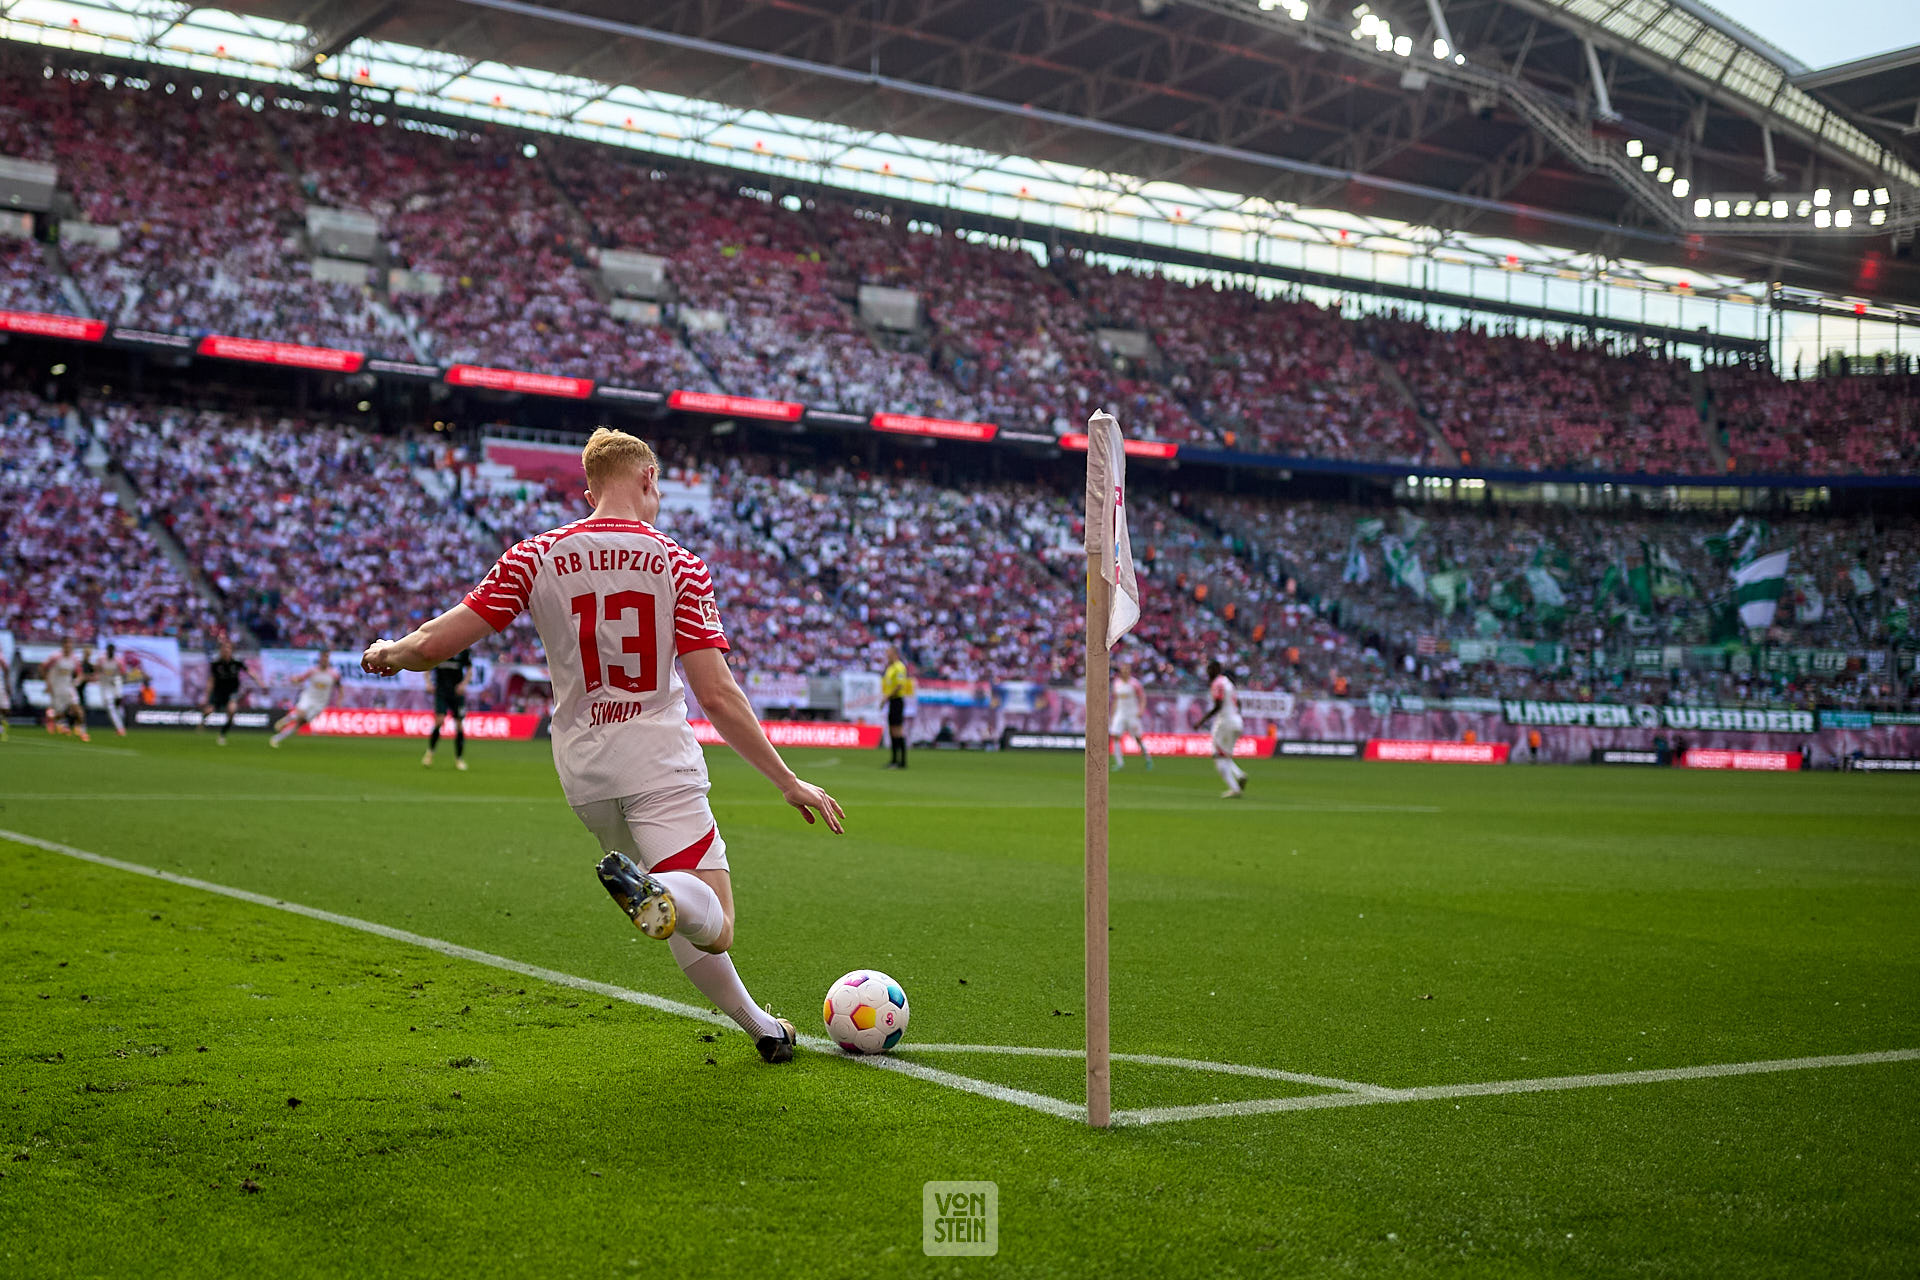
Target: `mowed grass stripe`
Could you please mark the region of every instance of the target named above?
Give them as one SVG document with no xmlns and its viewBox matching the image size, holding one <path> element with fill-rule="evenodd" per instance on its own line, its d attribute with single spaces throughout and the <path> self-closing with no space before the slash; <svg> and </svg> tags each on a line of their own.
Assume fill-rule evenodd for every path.
<svg viewBox="0 0 1920 1280">
<path fill-rule="evenodd" d="M 120 871 L 281 911 L 432 951 L 448 957 L 480 964 L 670 1014 L 732 1029 L 732 1020 L 718 1012 L 647 993 L 589 979 L 366 920 L 101 855 L 15 831 L 0 829 L 1 839 Z M 1059 1117 L 1084 1117 L 1084 1106 L 906 1061 L 846 1055 L 851 1061 Z M 835 1043 L 821 1036 L 800 1035 L 800 1044 L 807 1049 L 841 1055 Z"/>
</svg>

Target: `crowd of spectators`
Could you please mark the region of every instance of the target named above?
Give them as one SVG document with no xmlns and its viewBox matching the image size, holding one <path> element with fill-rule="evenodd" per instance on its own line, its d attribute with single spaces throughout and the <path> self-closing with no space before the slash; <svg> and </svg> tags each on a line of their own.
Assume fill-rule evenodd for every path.
<svg viewBox="0 0 1920 1280">
<path fill-rule="evenodd" d="M 1920 389 L 1912 376 L 1785 378 L 1749 365 L 1691 370 L 1685 362 L 1600 340 L 1527 336 L 1510 325 L 1440 329 L 1409 316 L 1351 317 L 1301 298 L 1094 265 L 1072 254 L 948 231 L 846 198 L 778 196 L 734 175 L 511 130 L 352 113 L 177 72 L 89 73 L 9 53 L 0 72 L 0 153 L 52 162 L 82 219 L 119 234 L 118 247 L 70 238 L 63 256 L 96 316 L 152 329 L 235 333 L 446 362 L 474 362 L 621 382 L 788 399 L 865 414 L 885 410 L 994 421 L 1007 428 L 1063 434 L 1106 407 L 1136 436 L 1280 455 L 1547 470 L 1661 473 L 1901 471 L 1920 463 Z M 317 276 L 304 228 L 308 203 L 368 212 L 381 230 L 365 283 Z M 598 263 L 601 249 L 643 251 L 664 257 L 669 291 L 657 311 L 613 306 Z M 924 322 L 914 333 L 881 336 L 861 323 L 854 298 L 867 283 L 917 292 Z M 65 309 L 33 246 L 8 244 L 3 299 Z"/>
<path fill-rule="evenodd" d="M 186 77 L 146 79 L 50 71 L 10 54 L 0 69 L 0 153 L 52 163 L 84 221 L 119 234 L 118 247 L 69 241 L 64 258 L 97 316 L 117 323 L 178 332 L 210 331 L 364 349 L 395 325 L 367 288 L 316 281 L 301 242 L 303 202 L 259 117 L 264 106 L 259 98 Z"/>
<path fill-rule="evenodd" d="M 372 633 L 402 634 L 463 595 L 498 549 L 484 546 L 470 525 L 426 493 L 394 442 L 326 422 L 106 404 L 92 412 L 92 427 L 139 489 L 141 519 L 156 521 L 172 532 L 235 617 L 269 646 L 350 647 Z"/>
<path fill-rule="evenodd" d="M 1752 363 L 1713 368 L 1707 375 L 1718 405 L 1730 471 L 1767 473 L 1848 474 L 1910 474 L 1920 467 L 1920 376 L 1898 374 L 1784 379 L 1770 369 Z"/>
<path fill-rule="evenodd" d="M 58 314 L 71 310 L 62 296 L 57 276 L 47 267 L 37 243 L 23 239 L 0 239 L 0 309 Z"/>
<path fill-rule="evenodd" d="M 1295 299 L 1261 297 L 1250 289 L 1186 283 L 1161 275 L 1119 271 L 1067 257 L 1058 264 L 1058 275 L 1071 282 L 1098 323 L 1145 334 L 1165 360 L 1165 380 L 1209 430 L 1211 444 L 1249 452 L 1414 463 L 1445 460 L 1403 395 L 1384 378 L 1372 354 L 1357 340 L 1355 326 L 1336 311 Z"/>
<path fill-rule="evenodd" d="M 0 394 L 0 627 L 22 641 L 73 638 L 83 643 L 110 634 L 162 634 L 179 636 L 183 644 L 202 642 L 218 630 L 217 616 L 186 578 L 173 567 L 137 516 L 120 505 L 118 493 L 86 464 L 89 442 L 83 426 L 60 407 L 30 397 Z"/>
</svg>

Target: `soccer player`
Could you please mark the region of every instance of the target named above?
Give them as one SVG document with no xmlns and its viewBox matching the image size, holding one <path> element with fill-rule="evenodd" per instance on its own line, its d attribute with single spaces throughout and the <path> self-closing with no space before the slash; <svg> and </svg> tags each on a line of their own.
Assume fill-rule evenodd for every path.
<svg viewBox="0 0 1920 1280">
<path fill-rule="evenodd" d="M 1233 750 L 1243 728 L 1235 687 L 1221 663 L 1216 660 L 1208 663 L 1207 672 L 1210 682 L 1211 709 L 1197 722 L 1196 729 L 1213 720 L 1212 741 L 1215 766 L 1227 787 L 1220 798 L 1238 798 L 1243 795 L 1248 776 L 1233 760 Z"/>
<path fill-rule="evenodd" d="M 218 746 L 227 746 L 227 735 L 233 727 L 236 705 L 242 682 L 249 677 L 244 663 L 235 657 L 231 640 L 222 639 L 219 646 L 218 657 L 209 664 L 211 686 L 208 698 L 201 708 L 201 722 L 196 731 L 204 729 L 206 718 L 217 710 L 224 713 L 225 719 L 217 739 Z"/>
<path fill-rule="evenodd" d="M 323 648 L 312 666 L 296 677 L 296 682 L 305 684 L 294 708 L 276 723 L 275 732 L 268 742 L 271 747 L 277 748 L 300 727 L 311 722 L 329 705 L 339 687 L 339 672 L 331 666 L 328 654 Z"/>
<path fill-rule="evenodd" d="M 1142 713 L 1144 702 L 1144 687 L 1133 675 L 1131 664 L 1122 662 L 1118 667 L 1111 687 L 1112 709 L 1109 740 L 1113 769 L 1124 768 L 1123 735 L 1131 734 L 1138 744 L 1147 769 L 1152 770 L 1152 760 L 1143 737 L 1144 727 Z"/>
<path fill-rule="evenodd" d="M 466 771 L 467 766 L 464 760 L 464 711 L 473 661 L 470 650 L 463 651 L 436 665 L 433 670 L 434 690 L 433 721 L 428 748 L 422 758 L 422 767 L 431 767 L 440 738 L 443 719 L 450 715 L 454 721 L 456 770 Z"/>
<path fill-rule="evenodd" d="M 63 638 L 59 651 L 41 663 L 40 674 L 46 685 L 49 704 L 45 714 L 45 722 L 48 732 L 56 734 L 71 733 L 83 742 L 91 741 L 85 725 L 85 713 L 82 692 L 86 679 L 84 658 L 76 652 L 71 638 Z"/>
<path fill-rule="evenodd" d="M 376 640 L 364 651 L 363 668 L 376 675 L 429 670 L 530 610 L 547 655 L 557 698 L 552 722 L 554 760 L 569 804 L 606 854 L 597 867 L 602 883 L 643 934 L 668 941 L 673 957 L 695 987 L 753 1037 L 763 1062 L 791 1061 L 796 1039 L 792 1023 L 763 1011 L 750 997 L 729 955 L 735 919 L 726 846 L 712 816 L 705 759 L 689 725 L 676 656 L 700 705 L 728 744 L 768 779 L 809 824 L 817 812 L 833 833 L 842 832 L 842 809 L 828 793 L 796 777 L 769 742 L 725 662 L 727 641 L 704 562 L 653 527 L 660 505 L 660 466 L 651 448 L 635 436 L 602 428 L 592 434 L 581 455 L 592 516 L 522 541 L 503 554 L 479 586 L 460 603 L 398 641 Z"/>
<path fill-rule="evenodd" d="M 914 692 L 914 683 L 898 649 L 890 646 L 888 650 L 888 663 L 882 675 L 882 692 L 887 701 L 888 724 L 891 747 L 890 759 L 885 768 L 907 768 L 907 743 L 905 727 L 905 701 Z"/>
<path fill-rule="evenodd" d="M 119 737 L 126 737 L 125 711 L 122 699 L 126 682 L 130 678 L 137 678 L 142 685 L 148 682 L 148 677 L 136 659 L 128 659 L 118 656 L 115 644 L 109 643 L 97 668 L 97 680 L 109 719 Z"/>
</svg>

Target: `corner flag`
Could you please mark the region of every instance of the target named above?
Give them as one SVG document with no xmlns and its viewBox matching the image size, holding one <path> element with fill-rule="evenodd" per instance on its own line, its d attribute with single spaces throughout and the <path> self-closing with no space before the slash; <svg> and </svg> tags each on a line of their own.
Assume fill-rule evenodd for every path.
<svg viewBox="0 0 1920 1280">
<path fill-rule="evenodd" d="M 1087 512 L 1105 511 L 1106 518 L 1087 528 L 1088 552 L 1099 556 L 1098 572 L 1108 585 L 1118 589 L 1112 596 L 1105 641 L 1110 650 L 1140 619 L 1140 594 L 1130 542 L 1125 507 L 1125 456 L 1123 440 L 1116 419 L 1104 410 L 1095 412 L 1088 421 Z"/>
<path fill-rule="evenodd" d="M 1140 594 L 1125 517 L 1125 445 L 1114 417 L 1102 410 L 1089 417 L 1085 518 L 1087 569 L 1085 656 L 1085 947 L 1087 1123 L 1102 1129 L 1111 1124 L 1108 913 L 1108 834 L 1109 650 L 1140 620 Z"/>
</svg>

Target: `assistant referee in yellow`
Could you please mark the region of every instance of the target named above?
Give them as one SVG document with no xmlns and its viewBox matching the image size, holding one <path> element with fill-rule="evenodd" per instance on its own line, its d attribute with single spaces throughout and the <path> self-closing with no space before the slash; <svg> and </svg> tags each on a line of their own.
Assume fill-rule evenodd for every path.
<svg viewBox="0 0 1920 1280">
<path fill-rule="evenodd" d="M 905 769 L 907 765 L 907 742 L 905 726 L 905 701 L 914 694 L 915 684 L 896 646 L 888 649 L 888 663 L 882 675 L 882 693 L 887 701 L 888 726 L 891 744 L 891 753 L 887 769 Z"/>
</svg>

